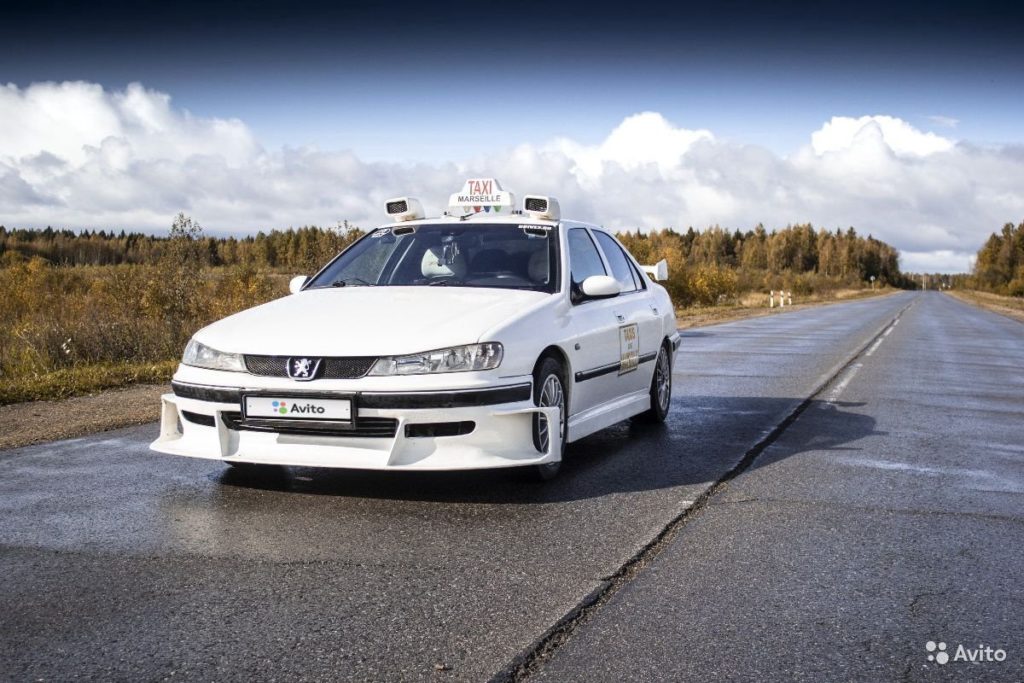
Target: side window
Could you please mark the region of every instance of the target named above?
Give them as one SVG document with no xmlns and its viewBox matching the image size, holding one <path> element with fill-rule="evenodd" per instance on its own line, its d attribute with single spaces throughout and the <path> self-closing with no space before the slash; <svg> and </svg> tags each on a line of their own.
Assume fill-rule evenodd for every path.
<svg viewBox="0 0 1024 683">
<path fill-rule="evenodd" d="M 643 290 L 647 290 L 647 280 L 645 275 L 642 271 L 638 269 L 636 265 L 631 261 L 630 264 L 635 279 L 638 285 L 638 289 Z"/>
<path fill-rule="evenodd" d="M 600 231 L 594 231 L 597 239 L 610 265 L 613 275 L 618 282 L 623 293 L 636 291 L 638 287 L 633 270 L 627 258 L 618 244 L 611 236 Z"/>
<path fill-rule="evenodd" d="M 588 277 L 595 275 L 607 275 L 598 251 L 593 241 L 585 229 L 575 228 L 568 231 L 569 254 L 571 277 L 573 286 L 577 287 Z"/>
</svg>

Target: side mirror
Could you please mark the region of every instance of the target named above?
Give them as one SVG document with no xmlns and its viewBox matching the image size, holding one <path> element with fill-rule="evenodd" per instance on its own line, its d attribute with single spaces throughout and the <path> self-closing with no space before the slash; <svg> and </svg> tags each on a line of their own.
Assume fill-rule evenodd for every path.
<svg viewBox="0 0 1024 683">
<path fill-rule="evenodd" d="M 620 293 L 621 289 L 618 281 L 611 277 L 606 275 L 595 275 L 587 278 L 582 282 L 580 288 L 584 299 L 599 299 L 615 297 Z"/>
<path fill-rule="evenodd" d="M 303 275 L 299 275 L 292 278 L 289 283 L 289 289 L 292 294 L 295 294 L 299 292 L 309 279 L 308 276 Z"/>
</svg>

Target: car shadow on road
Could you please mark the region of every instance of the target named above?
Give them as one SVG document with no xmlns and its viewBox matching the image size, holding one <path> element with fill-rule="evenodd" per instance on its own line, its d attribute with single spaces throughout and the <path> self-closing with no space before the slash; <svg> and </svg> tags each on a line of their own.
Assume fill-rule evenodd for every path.
<svg viewBox="0 0 1024 683">
<path fill-rule="evenodd" d="M 644 491 L 715 482 L 742 459 L 744 455 L 802 402 L 790 398 L 687 396 L 675 398 L 668 422 L 656 426 L 626 421 L 572 444 L 558 478 L 546 482 L 534 481 L 529 468 L 452 472 L 390 472 L 288 467 L 228 468 L 214 476 L 222 486 L 298 494 L 447 503 L 510 504 L 541 504 L 587 499 L 619 493 Z M 863 403 L 812 401 L 804 411 L 827 411 L 827 424 L 840 427 L 825 431 L 795 430 L 787 436 L 786 458 L 807 451 L 857 450 L 856 441 L 875 433 L 876 419 L 857 410 Z M 753 467 L 765 466 L 774 461 L 768 452 L 753 463 Z M 802 440 L 792 444 L 793 434 Z"/>
</svg>

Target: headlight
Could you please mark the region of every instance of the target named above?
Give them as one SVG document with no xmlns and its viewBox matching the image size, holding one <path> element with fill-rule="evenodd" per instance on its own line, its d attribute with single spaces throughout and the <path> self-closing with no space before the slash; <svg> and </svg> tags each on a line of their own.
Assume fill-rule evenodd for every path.
<svg viewBox="0 0 1024 683">
<path fill-rule="evenodd" d="M 503 355 L 503 346 L 496 342 L 489 342 L 441 349 L 410 355 L 380 358 L 370 371 L 369 375 L 406 375 L 487 370 L 496 368 L 500 365 Z"/>
<path fill-rule="evenodd" d="M 187 343 L 181 362 L 186 365 L 214 370 L 237 371 L 246 371 L 243 358 L 241 354 L 221 352 L 198 342 L 193 339 Z"/>
</svg>

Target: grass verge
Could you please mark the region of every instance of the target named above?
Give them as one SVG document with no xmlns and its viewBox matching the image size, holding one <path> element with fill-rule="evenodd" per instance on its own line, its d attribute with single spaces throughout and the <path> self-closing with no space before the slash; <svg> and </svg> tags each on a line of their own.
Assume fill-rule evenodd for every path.
<svg viewBox="0 0 1024 683">
<path fill-rule="evenodd" d="M 29 401 L 61 399 L 134 384 L 160 383 L 169 381 L 177 365 L 177 359 L 154 363 L 105 363 L 85 365 L 38 375 L 6 379 L 0 383 L 0 406 Z"/>
<path fill-rule="evenodd" d="M 873 289 L 847 289 L 834 291 L 827 294 L 802 297 L 793 296 L 793 304 L 783 307 L 768 308 L 768 295 L 750 294 L 740 299 L 738 303 L 707 307 L 693 307 L 676 310 L 679 329 L 682 329 L 777 314 L 830 304 L 896 293 L 903 290 L 888 288 Z"/>
<path fill-rule="evenodd" d="M 1024 323 L 1024 298 L 998 295 L 974 290 L 959 290 L 947 290 L 946 293 L 960 300 L 1014 319 Z"/>
</svg>

